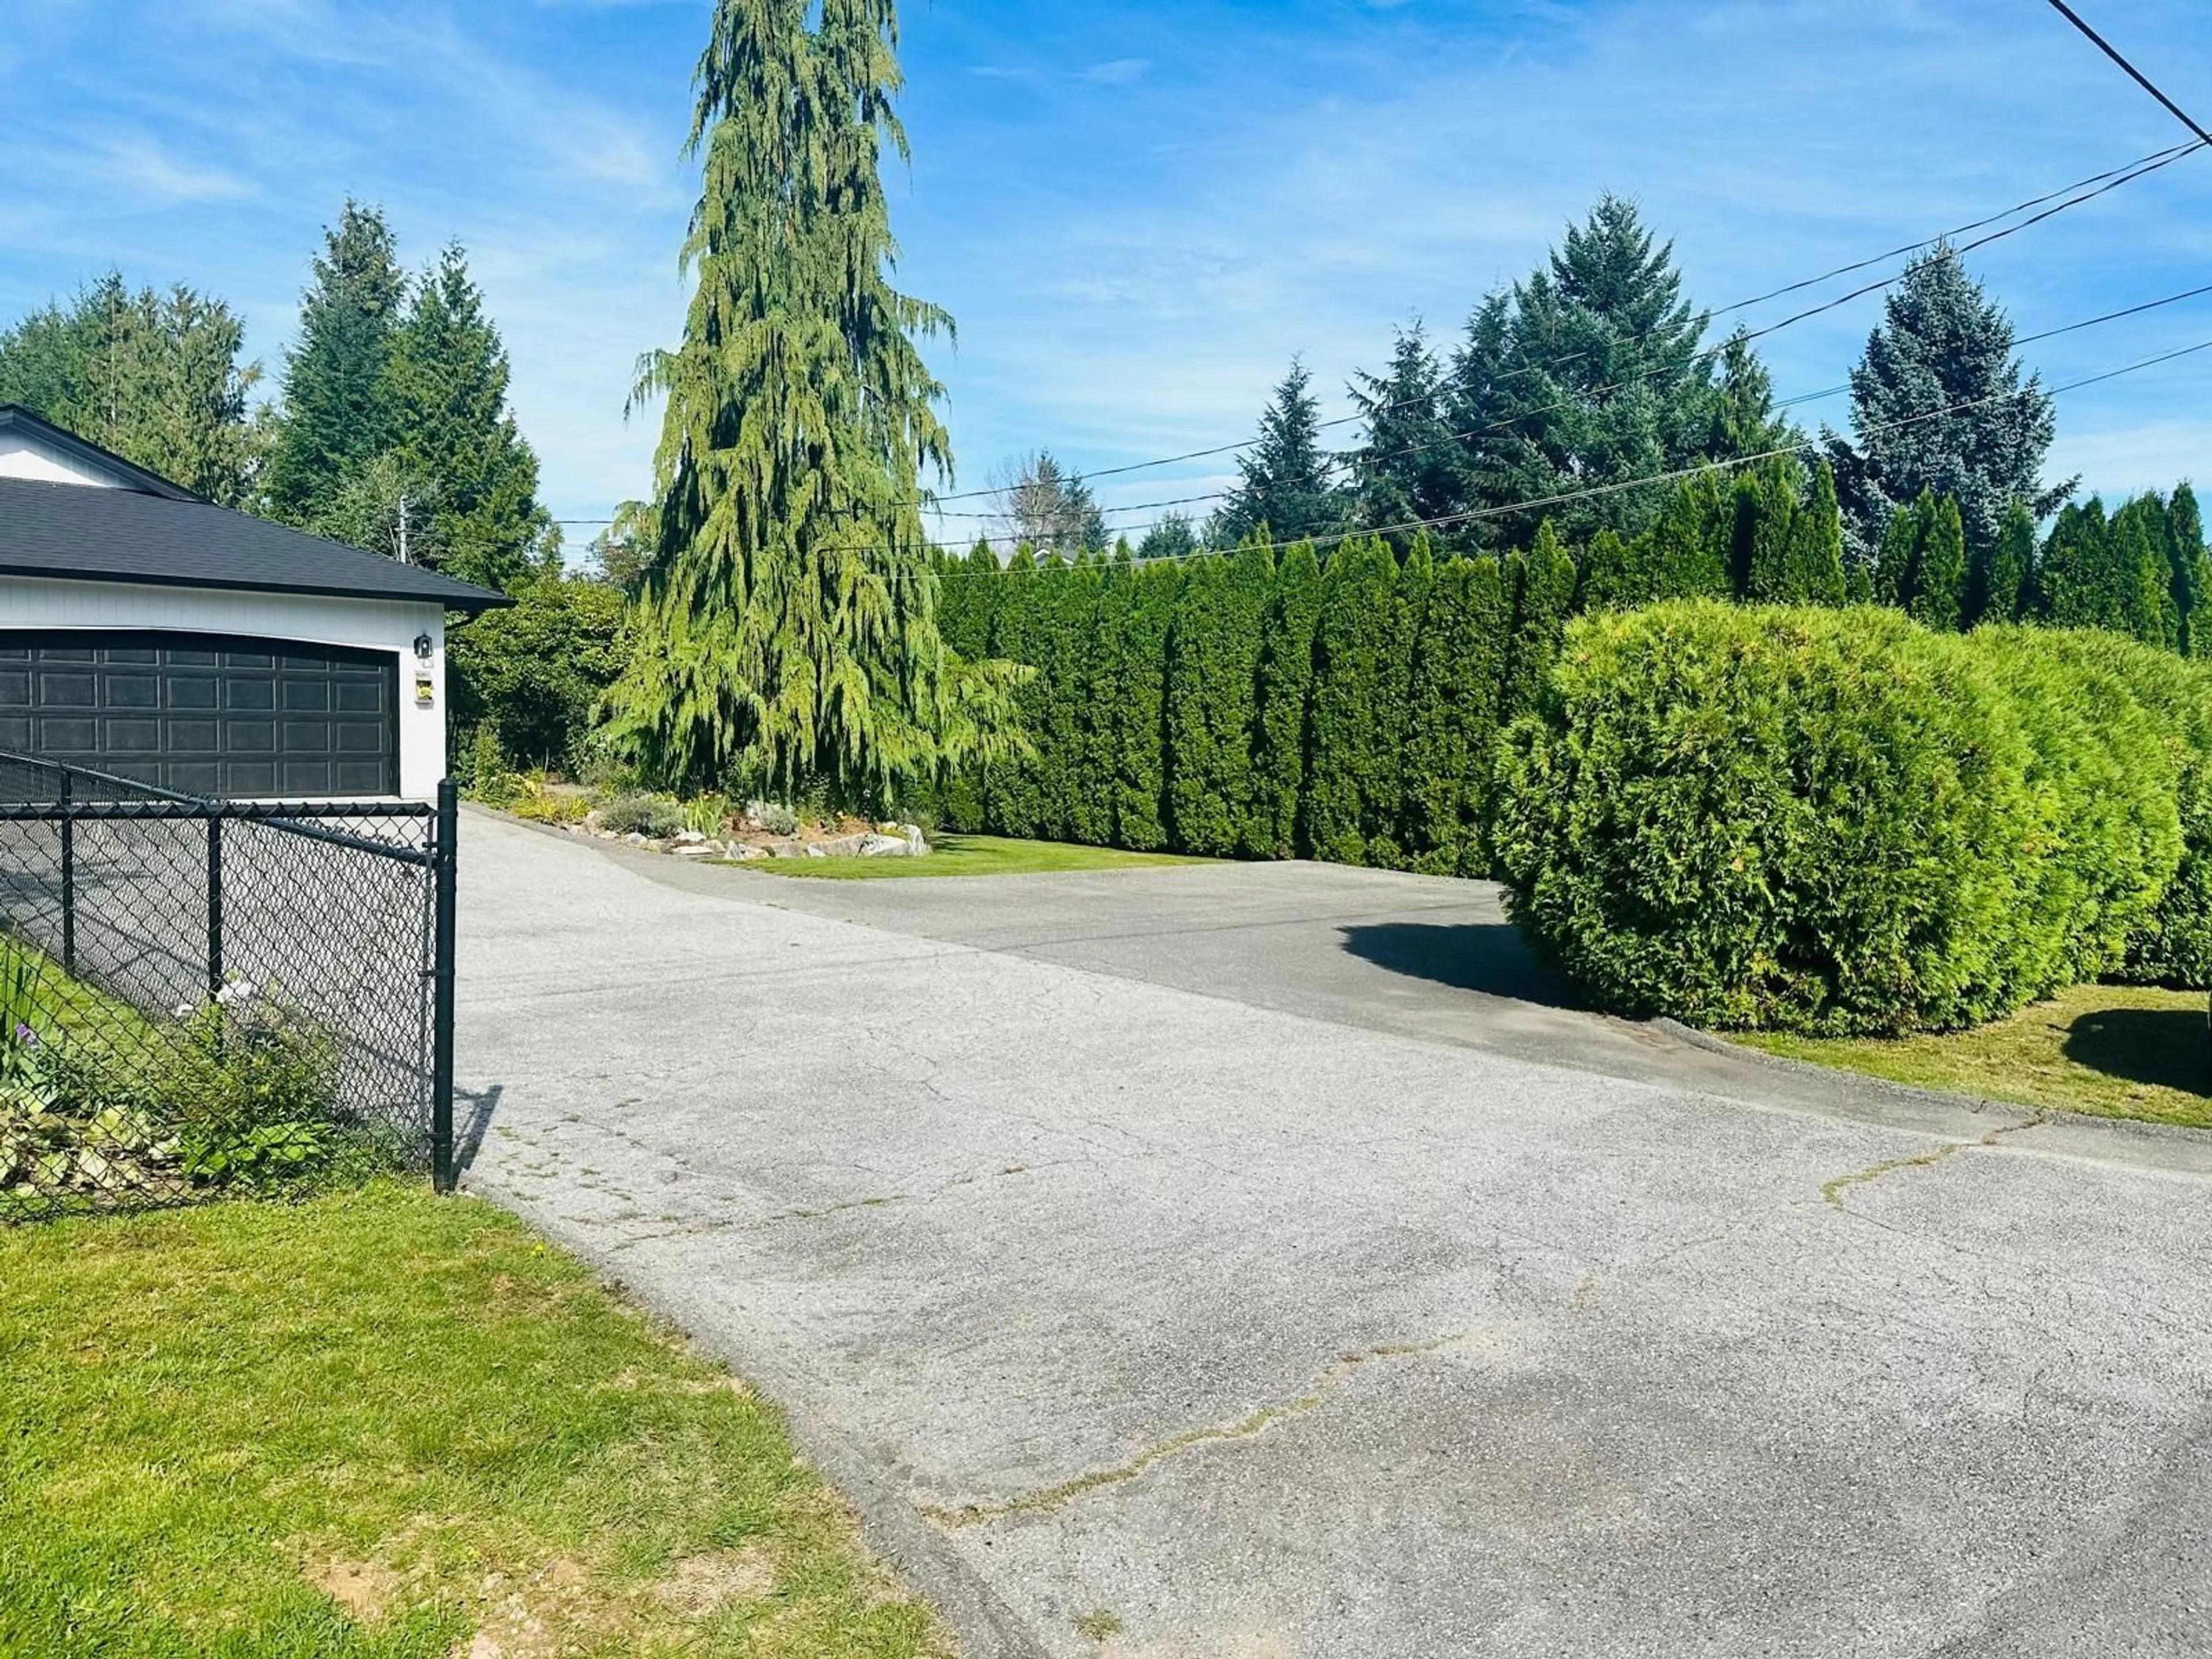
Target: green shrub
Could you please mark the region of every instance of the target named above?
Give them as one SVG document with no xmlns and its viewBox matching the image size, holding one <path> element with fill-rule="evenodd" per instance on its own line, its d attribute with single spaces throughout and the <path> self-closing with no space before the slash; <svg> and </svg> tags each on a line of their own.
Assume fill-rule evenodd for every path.
<svg viewBox="0 0 2212 1659">
<path fill-rule="evenodd" d="M 2112 634 L 2082 630 L 2041 635 L 2123 682 L 2154 721 L 2173 768 L 2182 851 L 2179 866 L 2151 913 L 2135 928 L 2124 960 L 2110 975 L 2127 981 L 2212 989 L 2212 663 L 2178 658 L 2170 653 Z"/>
<path fill-rule="evenodd" d="M 685 812 L 680 803 L 663 795 L 632 794 L 617 797 L 599 809 L 600 826 L 617 835 L 641 834 L 654 840 L 673 837 L 686 827 Z"/>
<path fill-rule="evenodd" d="M 2020 714 L 2037 756 L 2033 776 L 2055 792 L 2061 805 L 2051 841 L 2033 851 L 2045 855 L 2034 947 L 2048 953 L 2025 963 L 2021 975 L 2039 994 L 2059 986 L 2099 980 L 2121 968 L 2131 941 L 2146 928 L 2182 857 L 2182 836 L 2177 805 L 2179 756 L 2133 689 L 2123 653 L 2166 656 L 2106 635 L 2002 625 L 1977 631 L 1968 643 L 1991 667 Z"/>
<path fill-rule="evenodd" d="M 1626 1012 L 1666 1012 L 1699 1024 L 1844 1034 L 1961 1026 L 1990 1018 L 2041 991 L 2067 952 L 2049 867 L 2062 832 L 2061 782 L 1986 658 L 1962 637 L 1932 635 L 1892 611 L 1751 608 L 1693 600 L 1581 619 L 1571 628 L 1538 714 L 1516 721 L 1500 746 L 1493 838 L 1516 921 L 1604 1005 Z"/>
</svg>

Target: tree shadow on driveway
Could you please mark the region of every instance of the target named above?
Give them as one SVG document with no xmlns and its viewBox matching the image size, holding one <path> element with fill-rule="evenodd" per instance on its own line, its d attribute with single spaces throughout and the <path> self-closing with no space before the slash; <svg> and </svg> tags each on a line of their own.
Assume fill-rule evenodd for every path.
<svg viewBox="0 0 2212 1659">
<path fill-rule="evenodd" d="M 2158 1009 L 2118 1007 L 2082 1014 L 2071 1024 L 2062 1048 L 2066 1059 L 2113 1078 L 2201 1095 L 2212 1092 L 2212 1056 L 2209 1056 L 2206 1012 L 2194 1008 Z"/>
<path fill-rule="evenodd" d="M 1476 993 L 1568 1010 L 1588 1011 L 1591 1006 L 1561 974 L 1538 957 L 1510 922 L 1449 924 L 1398 922 L 1346 926 L 1340 930 L 1347 952 L 1392 972 Z"/>
</svg>

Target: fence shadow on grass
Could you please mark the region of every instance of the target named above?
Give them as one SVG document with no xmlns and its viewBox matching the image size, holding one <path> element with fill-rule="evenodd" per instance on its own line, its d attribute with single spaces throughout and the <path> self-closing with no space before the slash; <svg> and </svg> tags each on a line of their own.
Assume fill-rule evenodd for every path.
<svg viewBox="0 0 2212 1659">
<path fill-rule="evenodd" d="M 2212 1036 L 2209 1036 L 2206 1012 L 2202 1007 L 2165 1009 L 2118 1007 L 2081 1014 L 2070 1025 L 2062 1049 L 2067 1059 L 2112 1078 L 2200 1095 L 2212 1094 Z"/>
<path fill-rule="evenodd" d="M 1399 922 L 1346 926 L 1340 929 L 1346 951 L 1392 972 L 1476 993 L 1565 1009 L 1587 1010 L 1590 1005 L 1561 974 L 1538 957 L 1510 922 L 1447 924 Z"/>
</svg>

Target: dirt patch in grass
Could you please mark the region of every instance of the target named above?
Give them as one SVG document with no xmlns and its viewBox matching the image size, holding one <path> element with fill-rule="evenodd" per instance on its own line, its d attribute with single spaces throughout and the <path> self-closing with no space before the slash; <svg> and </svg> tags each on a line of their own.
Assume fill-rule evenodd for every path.
<svg viewBox="0 0 2212 1659">
<path fill-rule="evenodd" d="M 674 1563 L 665 1577 L 651 1587 L 651 1593 L 666 1606 L 686 1616 L 696 1619 L 718 1611 L 731 1603 L 757 1601 L 769 1595 L 776 1583 L 778 1568 L 767 1545 L 757 1540 L 737 1549 L 689 1558 Z"/>
<path fill-rule="evenodd" d="M 1948 1091 L 2036 1108 L 2212 1128 L 2212 1040 L 2204 993 L 2093 984 L 2071 988 L 2008 1018 L 1971 1031 L 1893 1039 L 1818 1039 L 1754 1033 L 1737 1039 L 1771 1053 L 1866 1073 L 1896 1082 Z"/>
</svg>

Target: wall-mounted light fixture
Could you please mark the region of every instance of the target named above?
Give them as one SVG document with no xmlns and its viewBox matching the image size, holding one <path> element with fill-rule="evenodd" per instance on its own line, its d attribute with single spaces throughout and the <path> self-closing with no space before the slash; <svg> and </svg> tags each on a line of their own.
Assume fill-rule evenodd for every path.
<svg viewBox="0 0 2212 1659">
<path fill-rule="evenodd" d="M 413 641 L 413 650 L 417 660 L 428 662 L 433 655 L 434 643 L 430 635 L 425 632 L 417 635 Z"/>
</svg>

